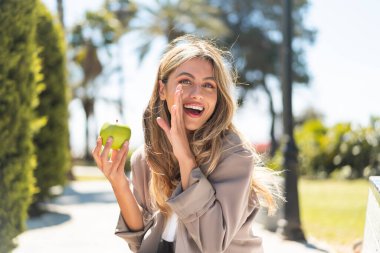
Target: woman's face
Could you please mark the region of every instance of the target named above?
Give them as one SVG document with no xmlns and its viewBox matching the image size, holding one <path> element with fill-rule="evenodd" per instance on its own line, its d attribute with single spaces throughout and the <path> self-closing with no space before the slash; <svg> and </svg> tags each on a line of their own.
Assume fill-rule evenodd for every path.
<svg viewBox="0 0 380 253">
<path fill-rule="evenodd" d="M 182 97 L 183 105 L 183 113 L 185 128 L 190 131 L 193 131 L 200 128 L 204 124 L 205 124 L 214 112 L 217 101 L 217 91 L 218 87 L 213 73 L 214 73 L 212 64 L 208 61 L 200 58 L 194 58 L 183 63 L 169 75 L 166 85 L 160 80 L 160 98 L 166 101 L 170 111 L 175 102 L 175 92 L 178 85 L 182 85 L 183 92 Z"/>
</svg>

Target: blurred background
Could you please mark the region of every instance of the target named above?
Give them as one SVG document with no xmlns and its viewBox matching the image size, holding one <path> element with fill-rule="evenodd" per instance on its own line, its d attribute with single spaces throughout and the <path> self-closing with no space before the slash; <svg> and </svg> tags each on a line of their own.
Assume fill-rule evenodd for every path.
<svg viewBox="0 0 380 253">
<path fill-rule="evenodd" d="M 377 73 L 380 67 L 376 59 L 380 52 L 380 34 L 376 32 L 380 19 L 375 13 L 379 6 L 378 1 L 354 2 L 337 1 L 328 2 L 320 1 L 296 1 L 298 15 L 295 23 L 304 29 L 296 45 L 303 73 L 307 78 L 294 86 L 294 116 L 301 117 L 310 112 L 316 112 L 328 126 L 344 122 L 350 122 L 356 125 L 369 125 L 371 116 L 379 116 L 377 103 L 378 85 L 380 77 Z M 115 45 L 108 45 L 113 54 L 111 59 L 104 59 L 101 65 L 107 65 L 112 60 L 115 68 L 121 68 L 120 72 L 110 76 L 101 76 L 95 81 L 97 90 L 94 114 L 94 124 L 90 124 L 92 135 L 90 143 L 94 144 L 94 139 L 102 123 L 106 121 L 114 122 L 117 118 L 132 126 L 134 137 L 130 145 L 137 146 L 142 143 L 141 115 L 147 103 L 153 86 L 159 58 L 166 43 L 170 39 L 167 30 L 178 29 L 182 32 L 195 33 L 217 39 L 227 48 L 239 50 L 239 42 L 244 40 L 243 36 L 247 36 L 246 48 L 252 47 L 252 58 L 263 52 L 253 50 L 260 47 L 260 37 L 252 31 L 247 31 L 248 36 L 238 30 L 234 32 L 230 31 L 226 39 L 224 29 L 231 28 L 231 24 L 218 23 L 215 19 L 215 27 L 202 28 L 202 22 L 206 23 L 207 16 L 191 21 L 198 13 L 181 15 L 186 6 L 176 6 L 176 1 L 140 1 L 142 9 L 128 25 L 127 31 Z M 244 133 L 255 143 L 270 142 L 271 113 L 268 104 L 268 96 L 256 77 L 248 74 L 245 78 L 241 75 L 240 82 L 249 84 L 255 90 L 248 95 L 243 107 L 238 110 L 236 122 Z M 70 102 L 70 125 L 72 154 L 76 157 L 82 157 L 85 152 L 84 108 L 76 97 Z M 63 2 L 66 11 L 64 17 L 67 31 L 79 25 L 84 25 L 86 12 L 91 11 L 98 12 L 104 4 L 102 0 L 80 1 L 67 0 Z M 258 21 L 253 21 L 252 28 L 262 29 L 264 34 L 274 41 L 280 30 L 279 24 L 266 24 L 275 21 L 280 22 L 281 14 L 275 13 L 263 18 L 255 17 Z M 279 65 L 273 73 L 267 73 L 266 84 L 273 99 L 273 104 L 276 115 L 281 114 L 282 107 L 279 80 Z M 251 17 L 243 17 L 251 11 L 244 9 L 244 4 L 254 9 L 255 4 L 242 3 L 240 7 L 226 6 L 225 13 L 230 13 L 231 18 L 236 15 L 246 22 Z M 173 19 L 173 28 L 168 27 L 169 18 L 165 11 L 170 11 L 179 15 Z M 46 4 L 52 12 L 56 14 L 57 2 L 45 0 Z M 247 53 L 235 53 L 235 59 L 238 64 L 240 57 L 248 57 Z M 122 100 L 121 109 L 107 100 Z M 276 135 L 280 136 L 282 130 L 276 129 Z M 208 15 L 215 17 L 214 8 Z M 254 68 L 261 63 L 251 63 Z M 211 1 L 214 5 L 218 6 L 218 1 Z M 104 48 L 98 53 L 106 53 Z M 270 56 L 262 62 L 266 61 L 270 62 Z M 244 10 L 232 10 L 241 7 Z M 233 42 L 228 45 L 228 38 Z M 155 12 L 150 14 L 148 8 Z M 218 28 L 223 25 L 228 27 Z M 258 55 L 257 58 L 266 56 Z M 268 6 L 274 3 L 268 2 Z M 79 78 L 73 75 L 73 79 Z"/>
<path fill-rule="evenodd" d="M 212 39 L 221 47 L 232 52 L 239 77 L 235 95 L 239 107 L 234 120 L 237 126 L 265 157 L 268 166 L 281 171 L 284 155 L 283 106 L 281 85 L 283 3 L 278 1 L 244 0 L 227 1 L 217 0 L 100 0 L 85 1 L 65 0 L 34 0 L 16 3 L 10 0 L 0 2 L 0 67 L 1 135 L 3 142 L 0 147 L 1 195 L 4 200 L 0 209 L 0 252 L 7 252 L 14 247 L 14 238 L 27 228 L 27 217 L 40 217 L 47 212 L 45 204 L 58 196 L 51 189 L 57 186 L 64 187 L 75 181 L 90 181 L 104 179 L 93 174 L 80 175 L 74 170 L 85 167 L 95 170 L 90 153 L 103 123 L 118 121 L 132 128 L 131 152 L 143 143 L 142 116 L 152 90 L 160 57 L 166 44 L 180 35 L 189 33 Z M 299 178 L 300 221 L 307 239 L 313 238 L 332 246 L 338 252 L 343 252 L 363 238 L 369 176 L 380 174 L 380 117 L 378 97 L 380 90 L 379 60 L 380 50 L 379 16 L 380 2 L 374 0 L 352 1 L 334 0 L 330 1 L 294 0 L 292 8 L 293 27 L 292 58 L 294 138 L 299 150 L 297 174 Z"/>
</svg>

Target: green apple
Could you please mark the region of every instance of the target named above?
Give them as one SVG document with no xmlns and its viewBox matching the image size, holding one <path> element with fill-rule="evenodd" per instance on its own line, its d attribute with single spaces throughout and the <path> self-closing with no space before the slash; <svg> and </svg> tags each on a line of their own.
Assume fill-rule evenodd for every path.
<svg viewBox="0 0 380 253">
<path fill-rule="evenodd" d="M 121 148 L 124 142 L 130 139 L 131 135 L 131 129 L 126 125 L 117 124 L 104 123 L 100 131 L 100 135 L 102 138 L 102 143 L 104 146 L 106 142 L 109 137 L 113 138 L 112 146 L 111 148 L 115 150 L 117 150 Z"/>
</svg>

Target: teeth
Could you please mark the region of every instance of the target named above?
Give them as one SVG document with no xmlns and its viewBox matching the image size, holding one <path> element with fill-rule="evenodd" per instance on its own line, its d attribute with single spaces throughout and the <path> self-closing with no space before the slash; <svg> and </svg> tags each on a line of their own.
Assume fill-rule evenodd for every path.
<svg viewBox="0 0 380 253">
<path fill-rule="evenodd" d="M 205 109 L 201 106 L 189 105 L 184 105 L 184 107 L 188 109 L 192 109 L 202 111 Z"/>
</svg>

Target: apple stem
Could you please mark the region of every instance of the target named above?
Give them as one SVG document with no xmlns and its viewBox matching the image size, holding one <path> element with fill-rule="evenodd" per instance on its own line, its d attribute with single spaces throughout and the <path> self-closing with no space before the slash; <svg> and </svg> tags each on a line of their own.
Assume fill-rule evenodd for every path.
<svg viewBox="0 0 380 253">
<path fill-rule="evenodd" d="M 118 119 L 116 119 L 116 123 L 118 123 Z"/>
</svg>

